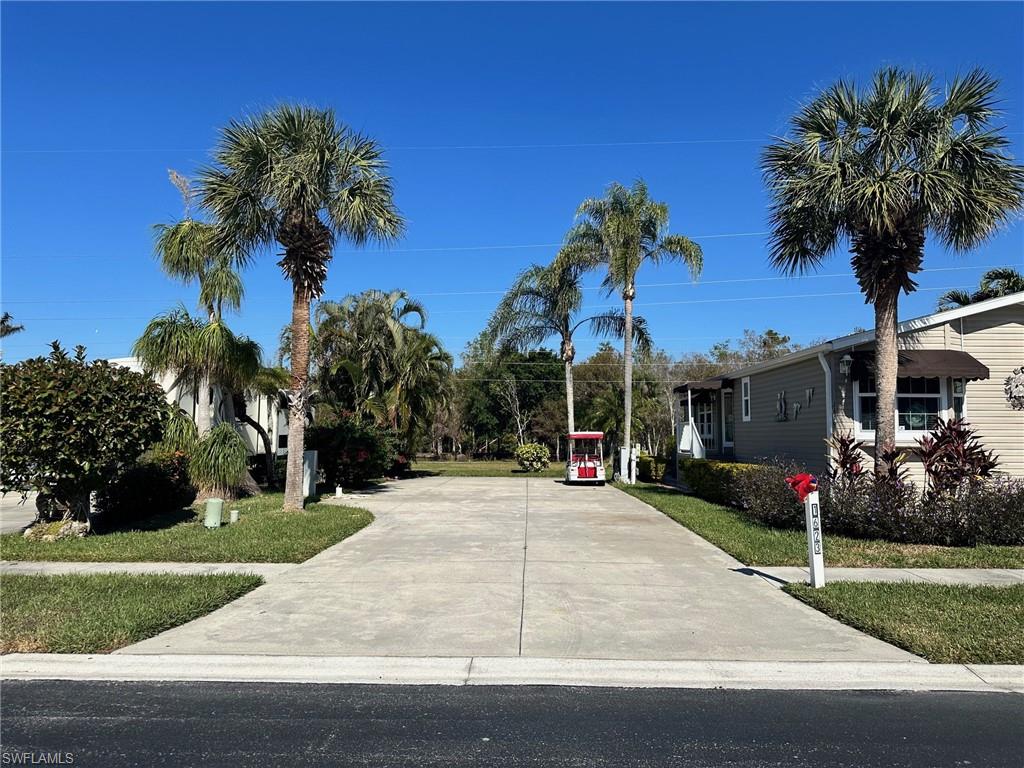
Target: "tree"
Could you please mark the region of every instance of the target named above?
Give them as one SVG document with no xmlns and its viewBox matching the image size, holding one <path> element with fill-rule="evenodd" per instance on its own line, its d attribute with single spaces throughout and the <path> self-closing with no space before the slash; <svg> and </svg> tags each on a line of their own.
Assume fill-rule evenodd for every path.
<svg viewBox="0 0 1024 768">
<path fill-rule="evenodd" d="M 240 309 L 244 287 L 236 268 L 244 262 L 243 254 L 220 237 L 216 225 L 192 219 L 191 212 L 195 192 L 187 178 L 173 170 L 169 170 L 169 179 L 182 195 L 184 211 L 183 219 L 170 225 L 160 224 L 155 227 L 155 253 L 164 272 L 169 276 L 185 284 L 199 283 L 199 303 L 206 312 L 209 327 L 223 323 L 223 308 Z M 178 368 L 152 344 L 143 343 L 139 348 L 144 366 L 161 374 L 172 370 L 176 377 L 176 384 L 193 395 L 196 403 L 196 423 L 200 439 L 206 436 L 215 420 L 211 412 L 211 387 L 215 384 L 214 371 L 233 350 L 229 346 L 215 346 L 201 343 L 201 339 L 196 338 L 184 345 L 190 350 L 189 365 Z M 200 325 L 164 323 L 159 326 L 163 331 L 192 332 Z M 232 334 L 217 334 L 215 329 L 210 332 L 208 341 L 230 342 L 234 339 Z M 182 320 L 172 313 L 164 316 L 165 320 Z M 180 338 L 176 343 L 184 343 L 186 339 Z"/>
<path fill-rule="evenodd" d="M 895 401 L 897 366 L 897 308 L 900 291 L 908 294 L 917 288 L 912 276 L 920 270 L 928 233 L 958 253 L 975 248 L 1020 210 L 1024 201 L 1024 168 L 1013 163 L 1007 153 L 1008 139 L 990 124 L 997 115 L 995 96 L 997 81 L 978 69 L 953 81 L 940 99 L 930 78 L 891 67 L 879 71 L 866 91 L 842 81 L 823 92 L 791 120 L 791 136 L 766 147 L 761 162 L 771 198 L 771 262 L 787 274 L 814 270 L 844 241 L 850 241 L 852 268 L 867 302 L 874 306 L 875 322 L 876 435 L 875 442 L 876 469 L 882 469 L 882 454 L 895 445 Z"/>
<path fill-rule="evenodd" d="M 5 403 L 0 421 L 0 443 L 4 448 L 4 460 L 0 469 L 1 492 L 39 490 L 37 505 L 41 517 L 88 523 L 90 493 L 110 484 L 148 448 L 160 440 L 170 413 L 161 387 L 149 377 L 101 360 L 87 363 L 83 346 L 76 348 L 75 356 L 69 356 L 56 341 L 49 356 L 26 360 L 13 365 L 0 364 L 0 399 Z"/>
<path fill-rule="evenodd" d="M 174 375 L 172 389 L 183 384 L 194 392 L 208 392 L 210 383 L 223 392 L 220 403 L 222 410 L 216 414 L 216 420 L 226 422 L 234 431 L 236 419 L 235 394 L 240 394 L 253 387 L 262 370 L 260 345 L 247 337 L 234 334 L 222 320 L 205 321 L 189 314 L 183 306 L 152 319 L 133 346 L 133 352 L 147 371 L 163 375 Z M 211 422 L 214 418 L 201 398 L 197 403 L 197 415 L 206 411 L 206 420 L 197 419 L 198 438 L 203 441 L 212 433 Z M 200 473 L 195 479 L 201 498 L 220 493 L 224 483 L 219 480 L 211 486 L 202 479 L 212 475 Z M 248 492 L 258 493 L 258 486 L 247 476 L 244 483 Z M 226 440 L 221 435 L 211 446 L 226 446 Z"/>
<path fill-rule="evenodd" d="M 316 373 L 320 401 L 334 412 L 352 411 L 361 416 L 368 414 L 403 438 L 402 449 L 408 452 L 414 451 L 417 439 L 426 433 L 437 411 L 451 396 L 450 380 L 453 362 L 438 338 L 424 330 L 427 315 L 424 307 L 403 291 L 386 292 L 370 290 L 337 302 L 323 302 L 317 308 L 314 335 L 317 340 Z"/>
<path fill-rule="evenodd" d="M 560 355 L 564 365 L 565 389 L 568 432 L 575 432 L 574 398 L 572 368 L 576 352 L 572 336 L 585 324 L 595 336 L 610 335 L 622 339 L 627 325 L 623 312 L 606 312 L 579 319 L 578 314 L 583 305 L 582 276 L 584 264 L 574 260 L 571 252 L 561 253 L 550 266 L 533 265 L 522 272 L 502 299 L 491 317 L 486 333 L 500 346 L 522 350 L 541 344 L 550 337 L 558 337 L 560 341 Z M 636 316 L 633 320 L 633 335 L 638 347 L 643 350 L 650 349 L 650 339 L 644 319 Z"/>
<path fill-rule="evenodd" d="M 965 306 L 982 301 L 1024 291 L 1024 274 L 1011 268 L 996 268 L 983 273 L 978 289 L 973 292 L 958 290 L 947 291 L 938 298 L 938 309 L 945 310 Z"/>
<path fill-rule="evenodd" d="M 311 301 L 321 296 L 334 244 L 339 237 L 358 246 L 372 240 L 389 243 L 400 235 L 405 225 L 393 201 L 392 183 L 379 144 L 338 122 L 333 111 L 284 104 L 264 114 L 231 123 L 223 129 L 214 156 L 214 164 L 201 170 L 199 185 L 201 202 L 219 224 L 221 239 L 230 244 L 230 249 L 245 252 L 269 248 L 276 242 L 285 250 L 279 264 L 292 286 L 292 328 L 289 445 L 284 509 L 301 510 L 304 502 L 302 485 L 305 419 L 310 368 L 309 339 Z"/>
<path fill-rule="evenodd" d="M 642 180 L 638 180 L 629 188 L 615 182 L 609 186 L 604 197 L 587 199 L 578 208 L 577 217 L 583 219 L 570 231 L 564 251 L 569 258 L 590 266 L 604 265 L 607 269 L 603 284 L 608 293 L 618 290 L 624 302 L 623 329 L 624 388 L 624 446 L 631 445 L 633 354 L 633 304 L 636 294 L 636 276 L 643 264 L 657 265 L 674 260 L 685 264 L 695 279 L 703 268 L 703 254 L 700 246 L 684 236 L 668 233 L 669 210 L 667 204 L 650 200 L 647 187 Z"/>
<path fill-rule="evenodd" d="M 12 315 L 8 312 L 4 312 L 0 318 L 0 338 L 6 338 L 6 337 L 24 330 L 24 326 L 20 324 L 14 324 Z"/>
</svg>

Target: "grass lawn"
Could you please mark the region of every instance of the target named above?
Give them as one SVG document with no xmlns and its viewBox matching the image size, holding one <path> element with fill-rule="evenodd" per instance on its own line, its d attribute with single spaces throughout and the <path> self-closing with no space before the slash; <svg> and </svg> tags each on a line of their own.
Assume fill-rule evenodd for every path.
<svg viewBox="0 0 1024 768">
<path fill-rule="evenodd" d="M 152 636 L 206 614 L 239 597 L 263 583 L 261 577 L 244 575 L 159 575 L 92 574 L 88 575 L 6 575 L 2 577 L 3 622 L 0 626 L 0 652 L 105 653 Z"/>
<path fill-rule="evenodd" d="M 565 469 L 562 463 L 552 462 L 548 469 L 535 473 L 529 473 L 522 471 L 514 460 L 476 461 L 440 461 L 422 460 L 413 464 L 413 471 L 422 476 L 473 477 L 564 477 Z"/>
<path fill-rule="evenodd" d="M 833 618 L 936 663 L 1024 664 L 1024 585 L 1003 587 L 902 583 L 834 582 L 821 589 L 813 589 L 806 585 L 786 585 L 785 591 Z"/>
<path fill-rule="evenodd" d="M 203 514 L 190 509 L 139 521 L 138 530 L 127 530 L 53 542 L 30 541 L 17 534 L 0 536 L 0 556 L 6 560 L 39 560 L 117 562 L 300 562 L 355 533 L 370 523 L 374 517 L 365 510 L 321 504 L 309 504 L 302 513 L 285 513 L 282 508 L 283 494 L 275 493 L 224 504 L 225 521 L 231 508 L 240 510 L 240 522 L 212 530 L 203 527 Z"/>
<path fill-rule="evenodd" d="M 650 505 L 732 555 L 748 566 L 807 566 L 807 545 L 804 530 L 770 528 L 750 519 L 733 509 L 713 504 L 675 490 L 652 484 L 640 483 L 634 486 L 619 485 L 621 489 Z M 826 567 L 919 567 L 969 568 L 973 567 L 1024 568 L 1024 547 L 1000 546 L 954 547 L 903 544 L 831 535 L 825 530 L 824 548 Z"/>
</svg>

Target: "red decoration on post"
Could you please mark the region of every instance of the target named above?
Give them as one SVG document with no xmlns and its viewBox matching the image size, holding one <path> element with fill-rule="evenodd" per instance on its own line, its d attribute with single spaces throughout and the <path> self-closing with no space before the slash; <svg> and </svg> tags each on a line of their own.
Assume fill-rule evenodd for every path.
<svg viewBox="0 0 1024 768">
<path fill-rule="evenodd" d="M 807 473 L 801 473 L 791 477 L 787 477 L 786 482 L 797 495 L 801 503 L 805 500 L 808 494 L 817 490 L 817 480 L 815 476 Z"/>
</svg>

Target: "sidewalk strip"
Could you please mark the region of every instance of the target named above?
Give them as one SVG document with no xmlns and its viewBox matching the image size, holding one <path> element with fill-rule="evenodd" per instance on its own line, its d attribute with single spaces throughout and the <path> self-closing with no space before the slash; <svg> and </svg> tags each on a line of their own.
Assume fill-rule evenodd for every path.
<svg viewBox="0 0 1024 768">
<path fill-rule="evenodd" d="M 760 662 L 738 661 L 653 661 L 511 657 L 331 657 L 256 655 L 99 655 L 15 654 L 0 657 L 0 677 L 7 679 L 158 681 L 280 682 L 322 684 L 489 685 L 532 685 L 708 689 L 713 688 L 791 690 L 873 690 L 1011 692 L 1024 693 L 1024 666 L 933 664 L 909 662 Z"/>
</svg>

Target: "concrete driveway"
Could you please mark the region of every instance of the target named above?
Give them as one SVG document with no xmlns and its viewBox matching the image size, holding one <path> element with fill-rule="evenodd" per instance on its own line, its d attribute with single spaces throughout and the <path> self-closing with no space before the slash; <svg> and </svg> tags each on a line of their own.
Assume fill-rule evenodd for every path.
<svg viewBox="0 0 1024 768">
<path fill-rule="evenodd" d="M 834 621 L 792 599 L 758 577 L 737 572 L 741 564 L 655 510 L 612 487 L 569 487 L 547 478 L 428 478 L 390 483 L 377 492 L 349 502 L 370 509 L 377 519 L 370 527 L 212 614 L 122 650 L 126 653 L 202 653 L 355 656 L 526 656 L 551 658 L 871 661 L 907 661 L 917 658 Z"/>
<path fill-rule="evenodd" d="M 35 498 L 36 494 L 31 492 L 24 502 L 20 494 L 12 492 L 0 495 L 0 533 L 16 533 L 20 532 L 34 521 L 36 517 Z"/>
</svg>

